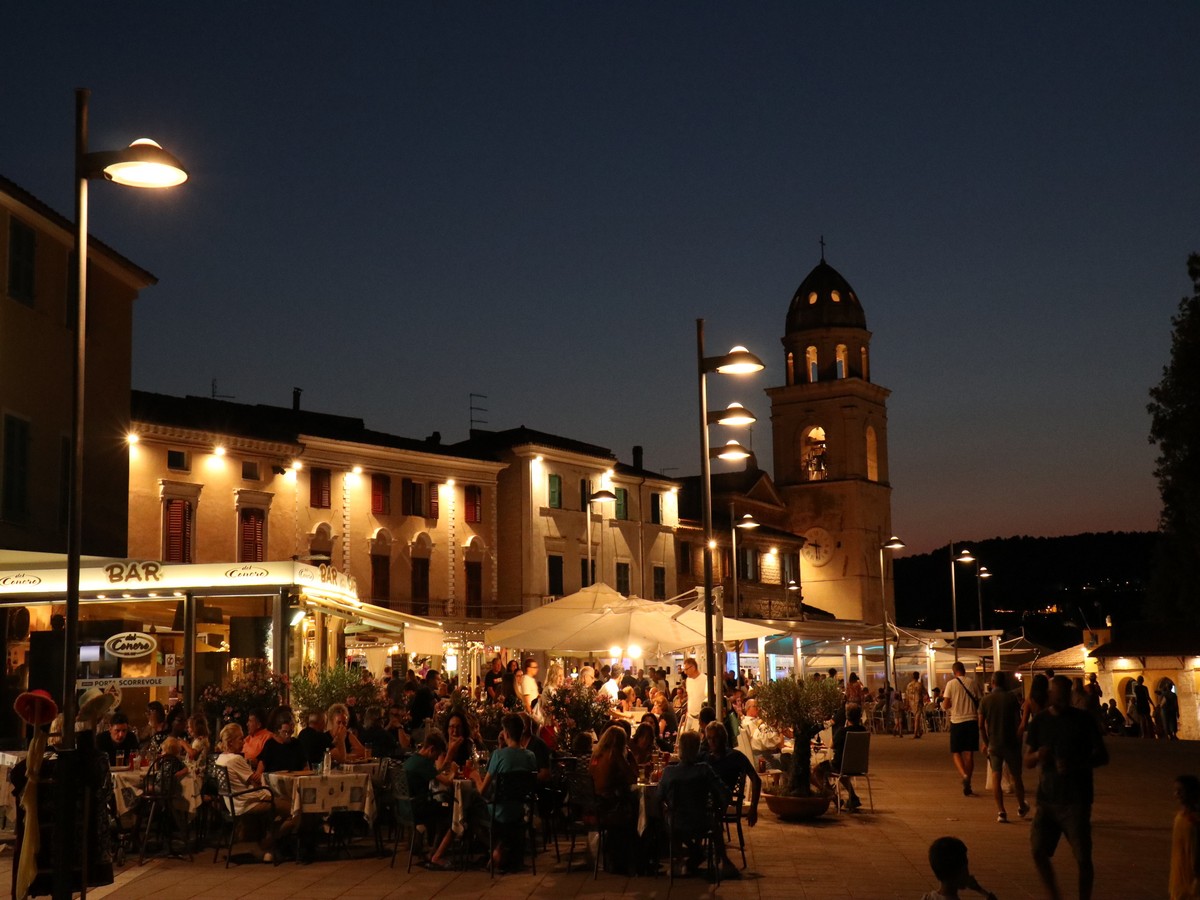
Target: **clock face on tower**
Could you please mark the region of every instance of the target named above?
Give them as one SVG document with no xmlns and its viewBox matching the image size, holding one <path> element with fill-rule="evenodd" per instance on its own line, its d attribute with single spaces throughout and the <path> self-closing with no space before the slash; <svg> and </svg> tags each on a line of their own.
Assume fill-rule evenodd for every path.
<svg viewBox="0 0 1200 900">
<path fill-rule="evenodd" d="M 819 527 L 812 527 L 805 532 L 806 542 L 801 551 L 805 559 L 814 566 L 818 567 L 823 566 L 831 561 L 835 546 L 833 537 L 826 529 Z"/>
</svg>

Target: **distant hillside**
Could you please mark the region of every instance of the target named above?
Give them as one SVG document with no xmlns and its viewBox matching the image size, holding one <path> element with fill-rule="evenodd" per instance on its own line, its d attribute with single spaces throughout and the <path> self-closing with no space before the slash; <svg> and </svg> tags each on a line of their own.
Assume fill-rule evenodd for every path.
<svg viewBox="0 0 1200 900">
<path fill-rule="evenodd" d="M 1043 630 L 1046 644 L 1070 643 L 1071 635 L 1062 631 L 1085 626 L 1102 627 L 1108 615 L 1117 623 L 1139 620 L 1157 538 L 1157 532 L 1108 532 L 1049 538 L 1017 537 L 955 542 L 955 551 L 967 547 L 993 575 L 982 583 L 986 627 L 1015 630 L 1024 623 L 1031 637 Z M 897 621 L 902 625 L 950 630 L 952 622 L 948 546 L 930 553 L 895 560 Z M 978 629 L 976 564 L 957 564 L 958 617 L 960 630 Z M 1045 616 L 1041 611 L 1058 610 Z"/>
</svg>

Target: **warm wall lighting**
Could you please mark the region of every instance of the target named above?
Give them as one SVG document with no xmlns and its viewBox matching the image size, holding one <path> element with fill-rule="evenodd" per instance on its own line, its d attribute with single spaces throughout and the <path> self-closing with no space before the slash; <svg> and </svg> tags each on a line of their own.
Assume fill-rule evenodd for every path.
<svg viewBox="0 0 1200 900">
<path fill-rule="evenodd" d="M 454 488 L 456 484 L 455 479 L 451 478 L 445 482 L 445 486 L 449 488 Z"/>
<path fill-rule="evenodd" d="M 226 448 L 222 445 L 218 445 L 214 447 L 213 453 L 217 456 L 222 457 L 226 455 Z"/>
<path fill-rule="evenodd" d="M 303 463 L 299 460 L 294 460 L 291 465 L 291 469 L 295 472 L 297 472 L 303 469 Z"/>
<path fill-rule="evenodd" d="M 351 473 L 355 475 L 361 475 L 363 471 L 362 466 L 356 465 L 351 468 Z"/>
<path fill-rule="evenodd" d="M 131 445 L 137 444 L 139 442 L 140 438 L 138 434 L 134 432 L 129 432 L 126 436 L 127 443 Z"/>
<path fill-rule="evenodd" d="M 641 658 L 642 654 L 642 650 L 640 646 L 636 645 L 630 645 L 627 649 L 627 654 L 630 658 L 635 659 Z"/>
</svg>

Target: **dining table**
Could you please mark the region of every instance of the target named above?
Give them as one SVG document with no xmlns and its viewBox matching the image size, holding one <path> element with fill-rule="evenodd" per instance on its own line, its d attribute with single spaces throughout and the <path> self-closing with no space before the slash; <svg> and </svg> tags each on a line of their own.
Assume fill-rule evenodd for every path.
<svg viewBox="0 0 1200 900">
<path fill-rule="evenodd" d="M 1 751 L 0 756 L 0 831 L 7 831 L 15 828 L 16 818 L 16 798 L 9 777 L 12 768 L 24 759 L 27 751 Z"/>
<path fill-rule="evenodd" d="M 657 782 L 640 781 L 632 787 L 637 800 L 638 817 L 637 822 L 637 832 L 639 836 L 644 835 L 652 819 L 657 820 L 662 818 L 662 809 L 658 799 L 659 795 L 659 786 Z"/>
<path fill-rule="evenodd" d="M 471 808 L 479 797 L 478 787 L 471 778 L 456 778 L 453 783 L 454 793 L 451 825 L 454 833 L 460 836 L 464 833 L 469 823 Z"/>
<path fill-rule="evenodd" d="M 146 775 L 150 770 L 145 767 L 132 767 L 126 766 L 110 768 L 117 816 L 122 816 L 136 811 L 137 804 L 144 793 L 144 783 Z M 188 815 L 195 814 L 201 805 L 201 780 L 195 773 L 188 771 L 180 780 L 181 797 L 186 801 Z"/>
<path fill-rule="evenodd" d="M 292 814 L 327 815 L 334 812 L 353 811 L 361 812 L 369 823 L 375 819 L 375 798 L 370 772 L 340 770 L 335 772 L 317 774 L 309 772 L 274 772 L 264 776 L 267 785 L 274 794 L 284 799 L 288 804 Z"/>
</svg>

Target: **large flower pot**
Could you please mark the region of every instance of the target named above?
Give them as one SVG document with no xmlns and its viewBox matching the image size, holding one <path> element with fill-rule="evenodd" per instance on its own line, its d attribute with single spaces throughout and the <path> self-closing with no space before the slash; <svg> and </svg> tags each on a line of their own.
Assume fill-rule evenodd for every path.
<svg viewBox="0 0 1200 900">
<path fill-rule="evenodd" d="M 783 821 L 799 821 L 818 817 L 826 812 L 831 802 L 829 797 L 816 795 L 807 797 L 765 793 L 764 796 L 768 809 Z"/>
</svg>

